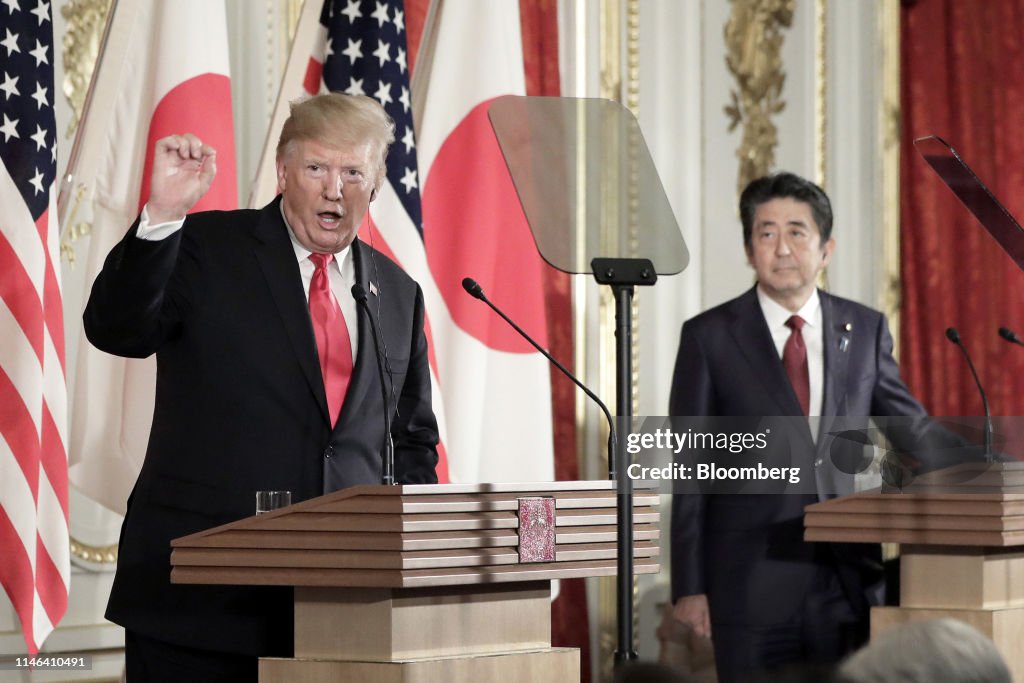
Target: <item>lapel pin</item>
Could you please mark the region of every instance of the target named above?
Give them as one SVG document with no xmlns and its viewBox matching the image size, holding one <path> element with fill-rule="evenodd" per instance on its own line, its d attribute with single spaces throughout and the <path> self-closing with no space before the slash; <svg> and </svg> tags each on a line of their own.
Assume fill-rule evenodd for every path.
<svg viewBox="0 0 1024 683">
<path fill-rule="evenodd" d="M 378 290 L 376 286 L 373 282 L 369 282 L 369 288 L 371 295 L 377 296 L 378 294 Z"/>
<path fill-rule="evenodd" d="M 848 349 L 850 342 L 850 333 L 852 332 L 853 326 L 849 321 L 839 326 L 842 333 L 839 340 L 839 348 L 840 352 L 845 353 Z"/>
</svg>

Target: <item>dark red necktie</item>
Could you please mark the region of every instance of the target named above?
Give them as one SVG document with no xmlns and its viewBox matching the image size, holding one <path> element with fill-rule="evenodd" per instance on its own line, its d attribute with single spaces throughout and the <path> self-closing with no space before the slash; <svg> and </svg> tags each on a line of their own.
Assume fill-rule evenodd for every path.
<svg viewBox="0 0 1024 683">
<path fill-rule="evenodd" d="M 797 397 L 804 415 L 809 415 L 810 388 L 806 346 L 801 331 L 805 321 L 799 316 L 793 315 L 786 322 L 786 326 L 791 329 L 791 333 L 785 344 L 782 359 L 784 368 Z"/>
<path fill-rule="evenodd" d="M 331 292 L 327 266 L 334 258 L 333 254 L 314 254 L 308 256 L 315 266 L 309 293 L 309 307 L 315 335 L 330 417 L 331 425 L 336 423 L 349 383 L 353 368 L 351 342 L 344 317 L 337 301 Z"/>
</svg>

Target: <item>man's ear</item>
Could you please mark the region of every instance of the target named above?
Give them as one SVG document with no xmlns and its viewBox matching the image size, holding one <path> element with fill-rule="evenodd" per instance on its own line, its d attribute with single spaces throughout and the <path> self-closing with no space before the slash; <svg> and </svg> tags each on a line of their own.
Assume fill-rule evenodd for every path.
<svg viewBox="0 0 1024 683">
<path fill-rule="evenodd" d="M 822 247 L 823 254 L 822 263 L 822 267 L 827 267 L 830 261 L 835 248 L 835 242 L 834 238 L 830 238 Z"/>
<path fill-rule="evenodd" d="M 283 160 L 279 158 L 276 162 L 277 192 L 279 193 L 283 193 L 285 189 L 285 165 Z"/>
</svg>

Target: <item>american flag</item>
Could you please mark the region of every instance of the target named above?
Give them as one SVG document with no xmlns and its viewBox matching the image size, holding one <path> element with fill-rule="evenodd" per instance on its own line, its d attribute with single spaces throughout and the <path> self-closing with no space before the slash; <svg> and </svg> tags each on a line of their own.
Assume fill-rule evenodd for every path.
<svg viewBox="0 0 1024 683">
<path fill-rule="evenodd" d="M 416 232 L 421 246 L 423 238 L 420 195 L 411 100 L 404 8 L 403 0 L 327 0 L 322 7 L 318 37 L 305 75 L 303 87 L 310 95 L 327 91 L 370 96 L 378 100 L 395 123 L 396 140 L 389 150 L 387 162 L 387 181 L 379 199 L 371 208 L 371 215 L 390 222 L 406 224 Z M 428 319 L 427 335 L 431 350 L 432 385 L 434 393 L 433 403 L 441 432 L 439 479 L 447 482 L 447 461 L 444 451 L 444 430 L 443 407 L 438 394 L 439 383 Z M 408 269 L 376 231 L 376 226 L 370 225 L 361 234 L 374 246 Z"/>
<path fill-rule="evenodd" d="M 69 564 L 65 358 L 54 184 L 56 172 L 56 140 L 53 32 L 50 3 L 39 0 L 3 0 L 0 9 L 0 262 L 0 520 L 0 580 L 20 618 L 28 652 L 34 655 L 66 611 L 70 571 Z"/>
</svg>

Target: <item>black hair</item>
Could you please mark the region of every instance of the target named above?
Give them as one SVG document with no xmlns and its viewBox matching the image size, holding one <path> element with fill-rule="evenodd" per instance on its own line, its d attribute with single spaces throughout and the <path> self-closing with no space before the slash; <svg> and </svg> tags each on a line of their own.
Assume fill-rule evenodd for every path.
<svg viewBox="0 0 1024 683">
<path fill-rule="evenodd" d="M 822 246 L 830 239 L 833 219 L 831 205 L 827 195 L 817 184 L 791 173 L 782 172 L 762 177 L 750 182 L 741 194 L 739 205 L 745 247 L 749 249 L 752 245 L 753 221 L 757 206 L 778 198 L 790 198 L 808 204 L 819 230 Z"/>
</svg>

